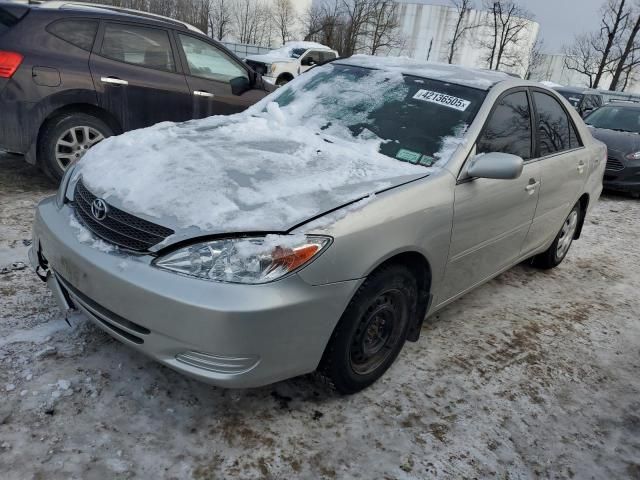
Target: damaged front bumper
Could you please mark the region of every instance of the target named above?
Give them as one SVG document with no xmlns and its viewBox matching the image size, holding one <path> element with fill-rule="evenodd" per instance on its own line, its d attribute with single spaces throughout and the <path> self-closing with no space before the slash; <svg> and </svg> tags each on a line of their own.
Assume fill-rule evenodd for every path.
<svg viewBox="0 0 640 480">
<path fill-rule="evenodd" d="M 32 248 L 28 254 L 32 265 L 46 281 L 63 311 L 76 308 L 84 312 L 94 323 L 114 337 L 178 371 L 212 384 L 229 387 L 255 387 L 313 371 L 317 366 L 335 325 L 360 282 L 356 280 L 317 286 L 310 285 L 295 274 L 272 283 L 259 285 L 243 285 L 211 282 L 178 275 L 155 268 L 150 263 L 156 257 L 117 251 L 103 251 L 88 243 L 81 242 L 70 224 L 74 209 L 67 203 L 59 208 L 52 198 L 42 201 L 37 210 Z"/>
</svg>

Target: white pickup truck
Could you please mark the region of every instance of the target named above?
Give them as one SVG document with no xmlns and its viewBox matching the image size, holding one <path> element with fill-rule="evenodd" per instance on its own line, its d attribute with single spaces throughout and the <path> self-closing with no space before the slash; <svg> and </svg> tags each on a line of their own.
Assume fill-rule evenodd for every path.
<svg viewBox="0 0 640 480">
<path fill-rule="evenodd" d="M 260 74 L 265 81 L 280 86 L 285 84 L 313 66 L 338 58 L 338 52 L 322 44 L 304 41 L 286 42 L 285 45 L 266 54 L 247 56 L 245 60 L 247 64 Z"/>
</svg>

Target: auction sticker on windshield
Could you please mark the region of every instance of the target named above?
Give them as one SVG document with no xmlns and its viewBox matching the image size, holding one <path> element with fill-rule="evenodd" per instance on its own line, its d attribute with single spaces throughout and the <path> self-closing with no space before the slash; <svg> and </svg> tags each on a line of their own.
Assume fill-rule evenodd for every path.
<svg viewBox="0 0 640 480">
<path fill-rule="evenodd" d="M 464 111 L 467 109 L 471 102 L 467 100 L 445 94 L 429 90 L 419 89 L 413 97 L 415 99 L 437 104 L 450 108 L 452 108 L 460 111 Z"/>
</svg>

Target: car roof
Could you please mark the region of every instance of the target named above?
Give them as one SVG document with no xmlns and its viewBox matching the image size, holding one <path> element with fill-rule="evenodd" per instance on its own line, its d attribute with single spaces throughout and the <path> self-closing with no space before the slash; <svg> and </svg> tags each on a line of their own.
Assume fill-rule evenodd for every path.
<svg viewBox="0 0 640 480">
<path fill-rule="evenodd" d="M 634 109 L 640 109 L 640 103 L 638 102 L 627 100 L 618 100 L 614 99 L 610 101 L 604 106 L 611 106 L 627 108 Z"/>
<path fill-rule="evenodd" d="M 449 64 L 430 62 L 422 62 L 406 57 L 383 57 L 364 55 L 355 55 L 350 57 L 338 59 L 331 63 L 336 64 L 342 64 L 389 71 L 395 71 L 405 74 L 454 83 L 479 89 L 488 90 L 498 83 L 509 80 L 517 82 L 515 78 L 503 72 L 478 69 Z M 522 80 L 523 85 L 530 85 Z"/>
<path fill-rule="evenodd" d="M 45 2 L 40 1 L 30 2 L 29 6 L 39 9 L 48 10 L 61 10 L 99 14 L 102 16 L 108 16 L 140 20 L 141 19 L 150 20 L 162 23 L 175 28 L 181 28 L 204 34 L 201 30 L 185 22 L 160 15 L 142 11 L 108 5 L 79 2 L 69 1 L 54 0 Z"/>
<path fill-rule="evenodd" d="M 561 86 L 563 87 L 550 87 L 559 92 L 573 93 L 580 94 L 603 95 L 596 90 L 590 89 L 589 88 L 571 87 Z"/>
</svg>

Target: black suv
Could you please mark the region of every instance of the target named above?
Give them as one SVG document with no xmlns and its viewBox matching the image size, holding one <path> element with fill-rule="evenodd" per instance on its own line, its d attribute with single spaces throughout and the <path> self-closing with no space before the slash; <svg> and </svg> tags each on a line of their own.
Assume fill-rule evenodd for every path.
<svg viewBox="0 0 640 480">
<path fill-rule="evenodd" d="M 579 113 L 583 117 L 604 104 L 604 98 L 602 94 L 596 90 L 590 89 L 571 87 L 553 87 L 555 90 L 568 100 L 571 104 Z"/>
<path fill-rule="evenodd" d="M 54 179 L 59 179 L 68 165 L 82 156 L 86 149 L 108 136 L 166 121 L 179 121 L 219 114 L 240 112 L 266 95 L 269 88 L 258 75 L 230 51 L 192 26 L 165 17 L 112 7 L 63 2 L 29 3 L 0 3 L 0 148 L 25 155 L 28 163 L 37 164 Z"/>
</svg>

